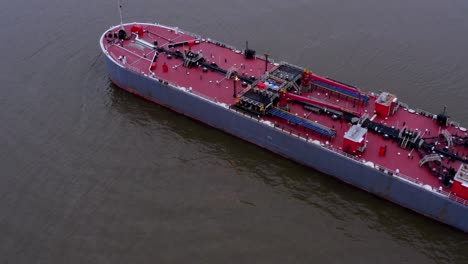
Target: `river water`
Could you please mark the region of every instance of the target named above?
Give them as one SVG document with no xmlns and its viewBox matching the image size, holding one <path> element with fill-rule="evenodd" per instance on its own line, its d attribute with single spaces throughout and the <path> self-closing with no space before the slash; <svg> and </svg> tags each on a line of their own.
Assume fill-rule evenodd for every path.
<svg viewBox="0 0 468 264">
<path fill-rule="evenodd" d="M 341 183 L 331 178 L 119 90 L 108 81 L 98 43 L 101 33 L 111 26 L 119 23 L 116 1 L 96 1 L 20 0 L 5 1 L 0 10 L 0 33 L 2 37 L 0 114 L 0 263 L 468 263 L 468 237 L 463 233 Z M 123 2 L 124 21 L 157 22 L 174 26 L 242 48 L 246 39 L 259 53 L 268 52 L 274 59 L 308 67 L 314 72 L 357 85 L 367 91 L 389 90 L 411 106 L 437 113 L 446 105 L 450 116 L 468 126 L 468 74 L 468 2 L 460 0 L 400 0 L 386 1 L 364 0 L 217 1 L 213 0 L 184 1 L 180 0 L 166 1 L 135 0 Z"/>
</svg>

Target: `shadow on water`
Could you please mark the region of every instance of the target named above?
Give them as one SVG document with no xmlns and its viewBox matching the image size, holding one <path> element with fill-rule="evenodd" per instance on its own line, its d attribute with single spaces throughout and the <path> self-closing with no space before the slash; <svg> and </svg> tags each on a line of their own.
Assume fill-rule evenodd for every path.
<svg viewBox="0 0 468 264">
<path fill-rule="evenodd" d="M 129 94 L 109 82 L 110 107 L 119 113 L 129 122 L 144 129 L 151 126 L 157 126 L 176 134 L 188 142 L 194 142 L 208 147 L 210 154 L 218 158 L 228 160 L 236 170 L 250 175 L 254 180 L 263 182 L 279 193 L 283 193 L 297 201 L 305 203 L 335 219 L 336 228 L 347 233 L 354 233 L 357 239 L 364 239 L 354 229 L 353 222 L 358 222 L 366 228 L 381 233 L 387 234 L 402 242 L 409 243 L 436 260 L 458 262 L 468 260 L 468 254 L 464 253 L 463 249 L 468 243 L 468 239 L 465 234 L 448 226 L 432 220 L 418 214 L 343 183 L 330 176 L 322 174 L 309 168 L 283 158 L 270 152 L 189 118 L 184 117 L 165 108 Z"/>
</svg>

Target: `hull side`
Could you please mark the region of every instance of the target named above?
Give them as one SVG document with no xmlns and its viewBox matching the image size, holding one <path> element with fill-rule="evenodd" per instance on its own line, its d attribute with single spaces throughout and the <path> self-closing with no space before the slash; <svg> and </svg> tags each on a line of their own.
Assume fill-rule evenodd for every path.
<svg viewBox="0 0 468 264">
<path fill-rule="evenodd" d="M 235 112 L 221 105 L 212 102 L 184 90 L 167 85 L 154 79 L 121 67 L 105 55 L 105 61 L 111 80 L 118 86 L 123 89 L 169 108 L 180 113 L 250 142 L 326 174 L 331 175 L 347 183 L 405 207 L 462 230 L 468 233 L 468 221 L 463 220 L 463 215 L 468 215 L 468 206 L 463 205 L 435 192 L 426 190 L 421 186 L 368 166 L 363 163 L 344 156 L 322 146 L 309 142 L 246 116 Z"/>
</svg>

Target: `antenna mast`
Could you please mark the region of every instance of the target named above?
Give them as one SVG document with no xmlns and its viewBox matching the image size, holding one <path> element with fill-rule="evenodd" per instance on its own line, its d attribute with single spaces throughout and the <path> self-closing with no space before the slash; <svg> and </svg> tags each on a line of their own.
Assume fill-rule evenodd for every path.
<svg viewBox="0 0 468 264">
<path fill-rule="evenodd" d="M 121 0 L 118 0 L 118 7 L 120 18 L 120 23 L 122 30 L 123 28 L 123 24 L 122 11 L 122 7 Z"/>
</svg>

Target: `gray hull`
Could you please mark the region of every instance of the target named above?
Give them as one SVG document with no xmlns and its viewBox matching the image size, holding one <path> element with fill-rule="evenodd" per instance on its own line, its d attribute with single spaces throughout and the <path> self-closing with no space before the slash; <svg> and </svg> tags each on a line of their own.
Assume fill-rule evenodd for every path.
<svg viewBox="0 0 468 264">
<path fill-rule="evenodd" d="M 326 174 L 331 175 L 347 183 L 442 222 L 462 230 L 468 233 L 468 206 L 461 204 L 438 192 L 425 189 L 423 186 L 407 180 L 386 171 L 379 170 L 354 159 L 341 154 L 315 142 L 307 141 L 245 115 L 236 112 L 220 104 L 215 103 L 196 95 L 186 89 L 172 86 L 157 79 L 133 72 L 120 66 L 107 56 L 105 56 L 105 61 L 111 80 L 121 88 L 221 130 L 312 168 Z"/>
</svg>

